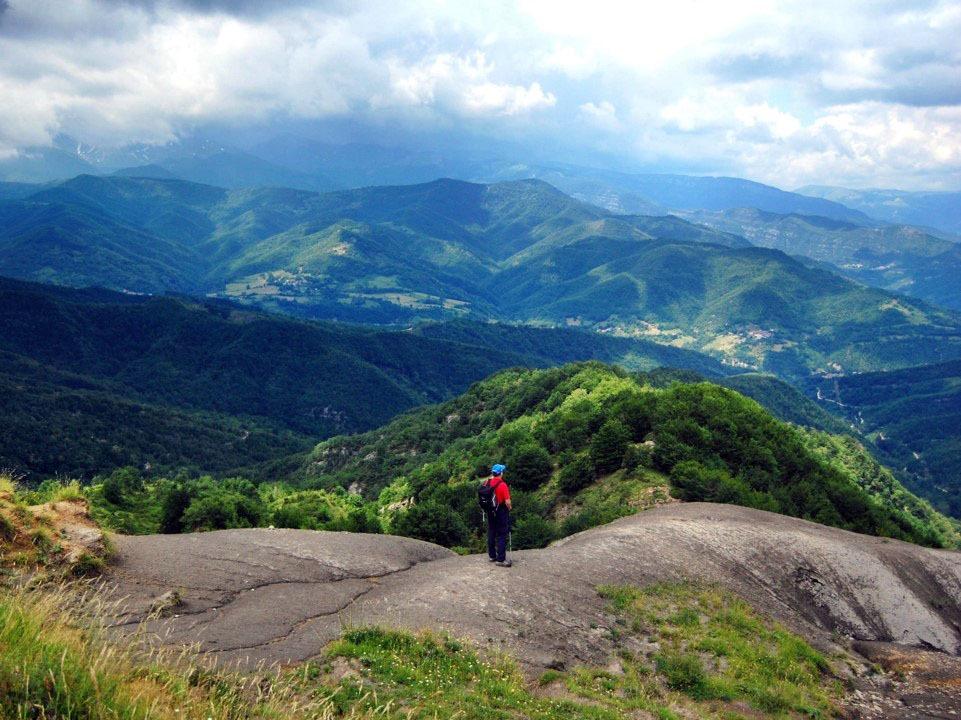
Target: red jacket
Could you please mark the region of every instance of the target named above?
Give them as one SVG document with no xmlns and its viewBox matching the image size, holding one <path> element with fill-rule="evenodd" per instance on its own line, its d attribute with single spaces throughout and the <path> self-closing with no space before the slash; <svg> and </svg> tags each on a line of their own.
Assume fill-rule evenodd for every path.
<svg viewBox="0 0 961 720">
<path fill-rule="evenodd" d="M 510 499 L 510 494 L 508 486 L 501 476 L 493 476 L 488 479 L 488 485 L 494 489 L 494 497 L 496 506 L 500 506 Z"/>
</svg>

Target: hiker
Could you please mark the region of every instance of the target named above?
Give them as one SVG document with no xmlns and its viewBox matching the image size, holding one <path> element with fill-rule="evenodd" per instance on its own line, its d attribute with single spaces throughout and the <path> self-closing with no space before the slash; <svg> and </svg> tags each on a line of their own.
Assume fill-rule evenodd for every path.
<svg viewBox="0 0 961 720">
<path fill-rule="evenodd" d="M 507 467 L 502 464 L 495 464 L 491 469 L 491 475 L 481 486 L 479 490 L 479 502 L 487 517 L 488 533 L 488 549 L 489 561 L 493 562 L 502 567 L 511 567 L 512 561 L 506 556 L 511 519 L 510 512 L 512 507 L 509 489 L 502 476 Z"/>
</svg>

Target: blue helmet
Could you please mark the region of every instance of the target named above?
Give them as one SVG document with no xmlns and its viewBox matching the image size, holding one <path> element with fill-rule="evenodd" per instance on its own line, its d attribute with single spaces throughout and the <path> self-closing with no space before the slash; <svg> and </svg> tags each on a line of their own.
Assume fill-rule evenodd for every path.
<svg viewBox="0 0 961 720">
<path fill-rule="evenodd" d="M 496 476 L 501 474 L 507 469 L 505 465 L 501 464 L 494 464 L 491 469 L 491 473 Z"/>
</svg>

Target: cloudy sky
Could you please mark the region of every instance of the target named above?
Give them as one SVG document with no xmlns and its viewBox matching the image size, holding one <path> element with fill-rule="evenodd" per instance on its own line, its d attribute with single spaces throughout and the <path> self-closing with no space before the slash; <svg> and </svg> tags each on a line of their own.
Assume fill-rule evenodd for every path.
<svg viewBox="0 0 961 720">
<path fill-rule="evenodd" d="M 638 2 L 535 0 L 498 1 L 200 0 L 0 0 L 0 157 L 50 142 L 60 132 L 100 146 L 165 142 L 214 124 L 239 127 L 289 121 L 346 121 L 368 129 L 497 138 L 589 161 L 615 157 L 627 167 L 744 176 L 789 188 L 809 183 L 961 190 L 961 0 L 808 0 L 776 2 L 757 0 Z"/>
</svg>

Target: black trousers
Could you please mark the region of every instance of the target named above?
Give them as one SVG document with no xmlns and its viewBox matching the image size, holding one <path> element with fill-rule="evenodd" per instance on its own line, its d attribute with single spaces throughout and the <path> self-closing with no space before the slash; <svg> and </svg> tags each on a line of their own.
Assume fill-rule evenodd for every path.
<svg viewBox="0 0 961 720">
<path fill-rule="evenodd" d="M 503 562 L 506 558 L 506 552 L 508 536 L 510 529 L 510 512 L 505 505 L 500 505 L 495 511 L 487 514 L 488 526 L 488 554 L 491 559 Z"/>
</svg>

